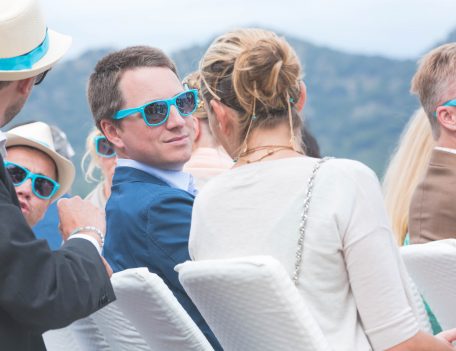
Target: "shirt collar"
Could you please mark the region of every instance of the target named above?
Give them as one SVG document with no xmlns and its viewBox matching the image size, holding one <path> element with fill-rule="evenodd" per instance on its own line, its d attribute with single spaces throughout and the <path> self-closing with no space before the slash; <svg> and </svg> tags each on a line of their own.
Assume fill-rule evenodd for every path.
<svg viewBox="0 0 456 351">
<path fill-rule="evenodd" d="M 456 149 L 442 147 L 436 146 L 435 149 L 438 150 L 454 154 L 456 154 Z"/>
<path fill-rule="evenodd" d="M 6 159 L 6 134 L 1 131 L 0 132 L 0 153 L 4 159 L 5 157 Z"/>
<path fill-rule="evenodd" d="M 116 167 L 129 167 L 137 169 L 143 171 L 160 179 L 165 182 L 172 187 L 186 191 L 194 195 L 196 194 L 196 189 L 194 189 L 192 176 L 188 173 L 181 171 L 168 170 L 162 169 L 155 167 L 130 159 L 118 158 Z"/>
</svg>

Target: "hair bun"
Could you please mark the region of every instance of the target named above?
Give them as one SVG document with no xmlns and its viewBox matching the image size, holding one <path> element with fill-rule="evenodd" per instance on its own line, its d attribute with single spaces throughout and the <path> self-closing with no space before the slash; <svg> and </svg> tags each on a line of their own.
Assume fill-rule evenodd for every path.
<svg viewBox="0 0 456 351">
<path fill-rule="evenodd" d="M 262 39 L 252 42 L 252 46 L 245 49 L 240 54 L 235 60 L 233 72 L 233 86 L 240 104 L 247 111 L 253 111 L 254 98 L 257 100 L 255 113 L 266 113 L 270 110 L 278 111 L 287 109 L 288 103 L 287 99 L 291 97 L 297 101 L 299 93 L 299 83 L 301 72 L 300 63 L 293 49 L 288 45 L 284 39 L 278 37 L 273 33 L 271 33 L 271 38 Z"/>
</svg>

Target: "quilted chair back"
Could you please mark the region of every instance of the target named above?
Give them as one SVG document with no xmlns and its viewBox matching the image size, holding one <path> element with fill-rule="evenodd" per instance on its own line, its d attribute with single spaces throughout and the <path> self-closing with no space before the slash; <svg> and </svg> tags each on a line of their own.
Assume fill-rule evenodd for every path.
<svg viewBox="0 0 456 351">
<path fill-rule="evenodd" d="M 47 331 L 43 335 L 43 339 L 46 346 L 47 351 L 57 351 L 61 350 L 72 351 L 82 351 L 74 335 L 69 327 L 60 329 Z"/>
<path fill-rule="evenodd" d="M 421 244 L 405 246 L 401 248 L 401 253 L 403 260 L 410 275 L 419 290 L 435 315 L 443 329 L 456 328 L 456 239 L 447 239 Z"/>
<path fill-rule="evenodd" d="M 138 351 L 153 351 L 142 336 L 120 310 L 116 302 L 114 302 L 89 316 L 73 323 L 69 326 L 61 329 L 48 331 L 43 336 L 47 350 L 52 351 L 127 351 L 133 350 Z"/>
<path fill-rule="evenodd" d="M 212 347 L 200 330 L 174 296 L 171 291 L 159 276 L 150 272 L 145 268 L 136 268 L 115 273 L 111 279 L 117 299 L 116 304 L 122 312 L 139 332 L 153 351 L 213 351 Z"/>
<path fill-rule="evenodd" d="M 278 351 L 322 351 L 331 350 L 322 332 L 287 273 L 280 263 L 272 257 L 264 256 L 253 256 L 241 258 L 221 260 L 188 261 L 176 267 L 181 282 L 187 292 L 200 311 L 221 344 L 225 351 Z"/>
</svg>

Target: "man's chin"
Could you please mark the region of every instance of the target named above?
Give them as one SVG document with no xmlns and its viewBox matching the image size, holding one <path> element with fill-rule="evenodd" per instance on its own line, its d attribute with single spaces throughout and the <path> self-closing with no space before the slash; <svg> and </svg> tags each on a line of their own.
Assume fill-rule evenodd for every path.
<svg viewBox="0 0 456 351">
<path fill-rule="evenodd" d="M 29 225 L 31 227 L 32 227 L 39 221 L 34 220 L 31 215 L 31 214 L 28 210 L 24 209 L 22 209 L 22 213 L 26 221 Z"/>
<path fill-rule="evenodd" d="M 20 112 L 26 101 L 26 99 L 22 99 L 7 107 L 4 114 L 4 118 L 0 123 L 0 127 L 2 127 L 7 124 Z"/>
</svg>

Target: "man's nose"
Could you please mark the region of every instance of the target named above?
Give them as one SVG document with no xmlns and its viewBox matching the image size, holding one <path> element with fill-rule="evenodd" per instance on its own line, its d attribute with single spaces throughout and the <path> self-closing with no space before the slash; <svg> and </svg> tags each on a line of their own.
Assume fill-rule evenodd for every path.
<svg viewBox="0 0 456 351">
<path fill-rule="evenodd" d="M 32 184 L 31 179 L 27 179 L 25 182 L 20 185 L 15 187 L 17 195 L 19 196 L 20 195 L 28 199 L 30 199 L 32 195 Z"/>
<path fill-rule="evenodd" d="M 168 120 L 166 124 L 166 125 L 168 129 L 172 129 L 178 127 L 180 128 L 185 125 L 185 122 L 184 117 L 182 117 L 176 107 L 176 106 L 172 105 L 170 110 Z"/>
</svg>

